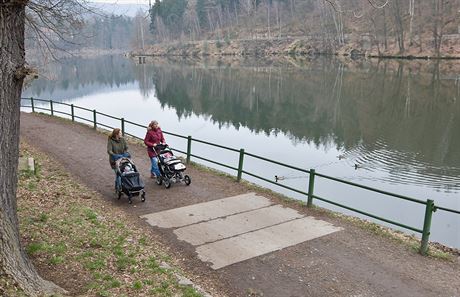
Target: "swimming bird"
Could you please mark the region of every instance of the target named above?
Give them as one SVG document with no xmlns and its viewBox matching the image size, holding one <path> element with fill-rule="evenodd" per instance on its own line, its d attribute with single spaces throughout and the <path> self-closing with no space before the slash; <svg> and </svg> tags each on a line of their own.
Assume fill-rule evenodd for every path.
<svg viewBox="0 0 460 297">
<path fill-rule="evenodd" d="M 283 180 L 286 178 L 283 176 L 279 176 L 275 175 L 275 182 L 278 182 L 279 180 Z"/>
</svg>

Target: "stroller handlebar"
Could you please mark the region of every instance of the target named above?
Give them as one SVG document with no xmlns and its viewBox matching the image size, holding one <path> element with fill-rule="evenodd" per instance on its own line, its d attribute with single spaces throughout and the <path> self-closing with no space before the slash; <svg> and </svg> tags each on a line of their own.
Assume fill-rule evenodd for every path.
<svg viewBox="0 0 460 297">
<path fill-rule="evenodd" d="M 153 147 L 156 149 L 160 149 L 160 150 L 170 146 L 167 145 L 169 144 L 158 144 Z"/>
</svg>

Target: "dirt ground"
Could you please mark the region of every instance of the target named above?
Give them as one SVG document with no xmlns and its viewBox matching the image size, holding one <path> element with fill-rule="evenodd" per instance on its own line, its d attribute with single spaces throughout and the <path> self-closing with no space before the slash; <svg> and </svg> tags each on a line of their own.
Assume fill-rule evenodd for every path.
<svg viewBox="0 0 460 297">
<path fill-rule="evenodd" d="M 47 116 L 21 113 L 21 137 L 30 144 L 59 161 L 73 177 L 100 193 L 106 199 L 100 203 L 109 203 L 132 215 L 147 232 L 151 232 L 165 245 L 169 247 L 181 267 L 202 287 L 211 287 L 228 296 L 387 296 L 460 296 L 460 259 L 456 258 L 450 261 L 421 256 L 400 242 L 378 235 L 371 231 L 317 209 L 307 209 L 294 203 L 281 200 L 275 195 L 263 191 L 262 195 L 304 213 L 329 222 L 345 230 L 338 232 L 255 258 L 216 270 L 211 269 L 208 263 L 201 262 L 197 257 L 193 246 L 177 239 L 171 230 L 151 227 L 137 216 L 159 211 L 232 196 L 257 190 L 229 178 L 190 166 L 187 170 L 193 182 L 189 187 L 174 184 L 170 190 L 158 186 L 148 177 L 149 163 L 145 148 L 140 145 L 131 145 L 130 150 L 146 184 L 147 200 L 144 204 L 137 198 L 130 206 L 126 199 L 116 200 L 113 190 L 113 173 L 110 168 L 106 151 L 106 136 L 86 126 Z"/>
<path fill-rule="evenodd" d="M 35 173 L 20 170 L 17 196 L 19 224 L 22 244 L 40 275 L 46 279 L 51 280 L 69 293 L 65 296 L 97 297 L 160 296 L 174 296 L 199 297 L 202 290 L 184 279 L 184 275 L 170 255 L 166 246 L 162 245 L 152 232 L 145 232 L 144 228 L 138 224 L 138 218 L 127 213 L 122 208 L 111 206 L 100 194 L 71 178 L 61 164 L 46 154 L 37 150 L 22 140 L 20 152 L 23 156 L 33 157 L 37 165 Z M 25 295 L 11 282 L 0 275 L 0 296 L 17 297 Z M 207 290 L 215 296 L 219 296 L 213 288 L 208 286 Z"/>
</svg>

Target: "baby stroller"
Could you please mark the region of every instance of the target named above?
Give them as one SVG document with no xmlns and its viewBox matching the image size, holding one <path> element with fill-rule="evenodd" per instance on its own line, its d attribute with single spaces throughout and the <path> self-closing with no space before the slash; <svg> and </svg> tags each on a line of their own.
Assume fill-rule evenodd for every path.
<svg viewBox="0 0 460 297">
<path fill-rule="evenodd" d="M 155 149 L 158 153 L 158 165 L 161 175 L 160 177 L 157 177 L 156 182 L 159 185 L 164 184 L 165 188 L 170 188 L 172 183 L 184 182 L 187 186 L 191 184 L 191 179 L 189 175 L 184 175 L 184 171 L 186 170 L 186 166 L 182 163 L 181 159 L 177 158 L 172 152 L 168 145 L 164 144 L 160 144 L 155 147 Z"/>
<path fill-rule="evenodd" d="M 136 167 L 129 158 L 125 158 L 123 157 L 116 161 L 117 174 L 121 179 L 121 188 L 117 192 L 119 200 L 123 194 L 128 195 L 128 201 L 131 205 L 132 201 L 132 197 L 141 195 L 141 201 L 145 203 L 145 197 L 144 184 Z"/>
</svg>

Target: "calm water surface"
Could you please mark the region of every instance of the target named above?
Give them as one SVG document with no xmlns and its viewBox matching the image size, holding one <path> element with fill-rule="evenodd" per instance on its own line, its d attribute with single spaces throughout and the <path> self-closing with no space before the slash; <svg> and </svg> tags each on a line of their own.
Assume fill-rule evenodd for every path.
<svg viewBox="0 0 460 297">
<path fill-rule="evenodd" d="M 109 56 L 90 59 L 74 59 L 50 65 L 45 78 L 34 81 L 25 91 L 25 96 L 69 102 L 143 124 L 156 118 L 165 130 L 233 147 L 307 169 L 314 168 L 317 172 L 424 200 L 433 198 L 438 205 L 460 210 L 460 79 L 458 65 L 452 62 L 408 61 L 340 61 L 328 58 L 308 60 L 283 59 L 279 60 L 177 60 L 157 59 L 141 66 L 120 56 Z M 314 193 L 319 196 L 422 229 L 424 206 L 322 179 L 317 177 Z M 304 174 L 246 156 L 245 169 L 273 181 L 275 174 L 284 178 L 280 183 L 307 191 L 308 177 Z M 460 215 L 438 211 L 434 213 L 431 239 L 451 246 L 460 247 Z M 193 143 L 192 153 L 237 167 L 238 154 Z M 244 178 L 301 200 L 305 200 L 304 196 L 244 175 Z M 169 136 L 167 140 L 173 146 L 185 151 L 186 141 Z M 146 130 L 134 126 L 126 125 L 127 132 L 143 137 Z M 114 125 L 120 124 L 100 116 L 99 121 Z M 343 212 L 349 212 L 317 201 L 322 206 Z M 77 111 L 78 115 L 92 118 L 92 113 Z M 231 170 L 210 165 L 233 174 Z M 68 112 L 69 107 L 58 107 Z"/>
</svg>

